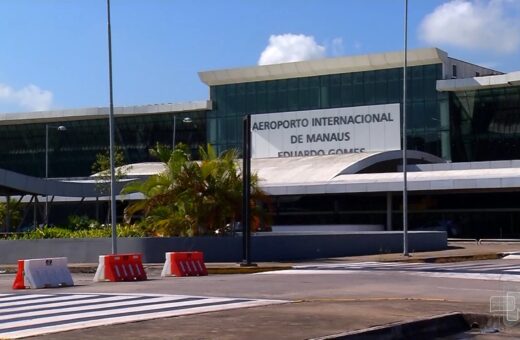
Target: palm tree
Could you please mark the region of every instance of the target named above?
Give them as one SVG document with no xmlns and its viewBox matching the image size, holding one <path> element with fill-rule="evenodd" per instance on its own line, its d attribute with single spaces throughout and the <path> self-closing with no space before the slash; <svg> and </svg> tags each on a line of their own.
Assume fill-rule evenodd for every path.
<svg viewBox="0 0 520 340">
<path fill-rule="evenodd" d="M 184 148 L 177 148 L 170 153 L 166 169 L 163 173 L 149 177 L 146 181 L 129 183 L 123 191 L 124 193 L 139 192 L 145 196 L 144 200 L 130 204 L 125 210 L 125 216 L 128 220 L 137 213 L 142 213 L 144 217 L 141 221 L 154 234 L 169 236 L 178 236 L 212 234 L 217 230 L 241 218 L 242 191 L 242 175 L 236 161 L 238 154 L 236 150 L 228 150 L 219 156 L 210 144 L 205 148 L 199 147 L 200 161 L 192 161 Z M 262 219 L 269 221 L 264 209 L 259 208 L 269 203 L 269 197 L 258 188 L 258 176 L 252 175 L 251 201 L 253 221 Z M 160 155 L 164 160 L 164 147 L 156 146 L 152 154 Z M 258 225 L 253 223 L 254 228 Z"/>
</svg>

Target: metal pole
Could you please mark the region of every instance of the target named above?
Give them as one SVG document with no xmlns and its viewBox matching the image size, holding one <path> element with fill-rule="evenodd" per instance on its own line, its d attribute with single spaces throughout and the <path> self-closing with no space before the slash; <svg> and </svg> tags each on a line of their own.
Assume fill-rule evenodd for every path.
<svg viewBox="0 0 520 340">
<path fill-rule="evenodd" d="M 46 187 L 47 189 L 48 171 L 48 158 L 49 138 L 49 126 L 47 123 L 45 126 L 45 171 Z M 45 198 L 45 214 L 44 221 L 45 225 L 48 225 L 48 196 L 46 193 Z"/>
<path fill-rule="evenodd" d="M 110 103 L 109 114 L 109 119 L 110 163 L 110 175 L 111 179 L 110 181 L 111 203 L 110 210 L 111 208 L 112 244 L 112 254 L 117 254 L 117 248 L 116 209 L 115 186 L 114 151 L 114 123 L 113 90 L 112 65 L 112 54 L 111 31 L 110 1 L 111 0 L 107 0 L 107 20 L 108 42 L 108 50 L 109 82 Z"/>
<path fill-rule="evenodd" d="M 37 200 L 37 196 L 35 195 L 33 195 L 34 200 L 33 209 L 33 226 L 35 230 L 38 226 L 37 225 L 37 204 L 39 204 L 39 202 Z"/>
<path fill-rule="evenodd" d="M 408 247 L 408 209 L 407 176 L 407 141 L 406 137 L 407 129 L 406 119 L 407 103 L 407 40 L 408 12 L 408 0 L 405 0 L 404 27 L 404 53 L 403 76 L 403 117 L 402 126 L 403 162 L 403 256 L 409 256 Z"/>
<path fill-rule="evenodd" d="M 243 260 L 242 265 L 247 266 L 252 266 L 251 259 L 251 244 L 250 221 L 250 179 L 250 159 L 251 155 L 250 148 L 251 144 L 250 129 L 250 115 L 246 115 L 243 119 L 243 167 L 242 171 L 243 189 L 242 216 L 243 249 Z"/>
</svg>

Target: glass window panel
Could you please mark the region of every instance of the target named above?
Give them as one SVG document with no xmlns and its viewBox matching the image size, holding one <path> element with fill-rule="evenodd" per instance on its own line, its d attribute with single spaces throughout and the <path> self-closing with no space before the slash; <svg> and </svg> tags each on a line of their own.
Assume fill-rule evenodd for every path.
<svg viewBox="0 0 520 340">
<path fill-rule="evenodd" d="M 320 77 L 310 77 L 309 80 L 309 108 L 314 109 L 320 108 L 320 96 L 321 92 L 320 83 Z"/>
<path fill-rule="evenodd" d="M 266 82 L 258 82 L 257 85 L 257 97 L 256 101 L 257 105 L 257 111 L 258 113 L 262 113 L 266 112 L 267 106 L 267 95 Z"/>
<path fill-rule="evenodd" d="M 217 143 L 219 139 L 217 121 L 216 119 L 208 119 L 207 122 L 208 126 L 207 127 L 208 134 L 207 139 L 208 137 L 208 143 L 212 144 L 216 144 Z"/>
<path fill-rule="evenodd" d="M 288 111 L 288 81 L 285 79 L 283 79 L 278 81 L 278 102 L 277 106 L 279 111 Z"/>
<path fill-rule="evenodd" d="M 403 88 L 402 79 L 402 69 L 387 69 L 388 82 L 387 86 L 388 96 L 388 103 L 402 103 L 402 86 Z"/>
<path fill-rule="evenodd" d="M 241 83 L 243 84 L 238 84 L 236 90 L 236 112 L 242 114 L 247 111 L 246 110 L 246 88 L 245 84 Z"/>
<path fill-rule="evenodd" d="M 380 70 L 375 73 L 375 103 L 378 104 L 384 104 L 388 103 L 387 86 L 387 81 L 388 77 L 387 72 L 386 70 Z"/>
<path fill-rule="evenodd" d="M 330 108 L 330 76 L 321 76 L 320 79 L 321 86 L 320 93 L 320 108 Z"/>
<path fill-rule="evenodd" d="M 413 129 L 424 129 L 431 118 L 432 117 L 425 117 L 424 106 L 424 102 L 412 102 L 410 105 L 410 109 L 409 114 L 406 116 L 409 117 L 408 124 L 408 128 Z"/>
<path fill-rule="evenodd" d="M 348 107 L 353 106 L 353 83 L 352 85 L 353 79 L 352 74 L 343 74 L 341 77 L 341 82 L 342 102 L 343 106 Z"/>
<path fill-rule="evenodd" d="M 341 87 L 341 76 L 339 75 L 331 75 L 330 78 L 330 84 L 329 97 L 330 107 L 340 107 L 342 103 L 341 98 L 342 98 Z"/>
<path fill-rule="evenodd" d="M 256 97 L 257 99 L 256 92 L 256 83 L 247 83 L 246 86 L 246 104 L 245 102 L 246 108 L 246 112 L 253 114 L 257 112 L 257 108 Z"/>
<path fill-rule="evenodd" d="M 375 72 L 373 71 L 366 71 L 368 72 L 363 72 L 364 92 L 364 104 L 367 105 L 371 105 L 375 104 Z"/>
<path fill-rule="evenodd" d="M 290 111 L 297 110 L 299 107 L 298 103 L 299 93 L 298 95 L 299 90 L 298 79 L 289 79 L 288 82 L 288 108 Z"/>
<path fill-rule="evenodd" d="M 363 73 L 361 72 L 355 72 L 357 73 L 353 73 L 353 105 L 357 106 L 364 105 L 365 101 L 364 98 L 364 90 Z"/>
<path fill-rule="evenodd" d="M 270 82 L 266 82 L 267 90 L 267 112 L 277 112 L 278 110 L 278 86 L 277 81 L 268 81 Z"/>
<path fill-rule="evenodd" d="M 309 82 L 309 78 L 305 77 L 306 78 L 300 78 L 299 81 L 299 109 L 309 109 L 310 107 L 310 99 Z"/>
</svg>

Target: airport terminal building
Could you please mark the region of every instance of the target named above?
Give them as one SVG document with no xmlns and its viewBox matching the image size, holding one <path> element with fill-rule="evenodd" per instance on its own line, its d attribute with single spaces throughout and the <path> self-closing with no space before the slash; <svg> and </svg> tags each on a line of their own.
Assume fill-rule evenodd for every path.
<svg viewBox="0 0 520 340">
<path fill-rule="evenodd" d="M 400 165 L 402 102 L 403 52 L 395 52 L 202 72 L 198 76 L 209 88 L 209 99 L 196 102 L 152 105 L 116 108 L 116 142 L 122 149 L 128 163 L 151 162 L 148 149 L 157 143 L 170 145 L 182 142 L 191 148 L 195 158 L 198 145 L 209 143 L 221 151 L 242 146 L 242 116 L 252 114 L 253 169 L 260 175 L 264 189 L 273 196 L 274 224 L 370 224 L 383 225 L 388 229 L 400 229 L 402 177 Z M 460 236 L 520 237 L 520 71 L 506 74 L 449 57 L 447 53 L 435 48 L 409 50 L 408 57 L 407 143 L 409 151 L 410 227 L 419 228 L 447 220 L 459 226 Z M 0 169 L 33 177 L 45 177 L 46 130 L 48 132 L 49 177 L 89 177 L 96 155 L 106 149 L 108 144 L 108 108 L 88 108 L 73 110 L 4 114 L 0 123 Z M 65 131 L 57 130 L 63 124 Z M 5 188 L 10 183 L 0 183 Z"/>
</svg>

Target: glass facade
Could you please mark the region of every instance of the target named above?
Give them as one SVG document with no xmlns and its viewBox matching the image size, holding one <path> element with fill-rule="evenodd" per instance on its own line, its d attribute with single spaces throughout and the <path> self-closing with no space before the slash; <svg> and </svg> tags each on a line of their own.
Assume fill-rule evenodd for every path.
<svg viewBox="0 0 520 340">
<path fill-rule="evenodd" d="M 194 156 L 199 145 L 209 143 L 221 151 L 231 148 L 242 149 L 242 117 L 246 114 L 270 113 L 398 103 L 402 103 L 402 68 L 391 68 L 379 70 L 210 86 L 210 97 L 213 109 L 209 111 L 174 112 L 155 114 L 135 114 L 116 118 L 116 144 L 122 146 L 127 163 L 150 161 L 148 149 L 156 143 L 171 145 L 173 140 L 174 114 L 176 118 L 176 141 L 186 143 L 192 148 Z M 520 86 L 514 86 L 463 92 L 437 92 L 436 81 L 443 78 L 443 64 L 431 64 L 410 67 L 407 73 L 408 81 L 407 128 L 408 148 L 428 152 L 454 162 L 511 159 L 520 159 Z M 108 119 L 94 119 L 72 120 L 69 116 L 66 121 L 49 123 L 54 127 L 49 129 L 49 177 L 72 177 L 89 175 L 96 155 L 108 147 Z M 0 132 L 3 142 L 0 146 L 0 168 L 41 177 L 45 175 L 45 123 L 0 125 Z M 67 131 L 59 131 L 55 128 L 60 125 L 67 126 Z M 185 123 L 184 117 L 191 118 L 192 123 Z"/>
<path fill-rule="evenodd" d="M 453 161 L 475 161 L 520 159 L 520 86 L 512 87 L 506 87 L 450 93 L 450 108 L 452 157 Z"/>
<path fill-rule="evenodd" d="M 408 214 L 409 226 L 411 230 L 439 230 L 442 221 L 449 221 L 457 230 L 457 237 L 478 239 L 487 237 L 518 238 L 520 234 L 519 225 L 520 221 L 519 192 L 481 193 L 452 193 L 444 194 L 440 192 L 434 193 L 422 194 L 412 191 L 409 195 L 409 207 Z M 352 225 L 375 224 L 382 227 L 386 225 L 386 198 L 382 195 L 352 194 L 329 194 L 327 195 L 280 196 L 274 198 L 273 225 Z M 394 192 L 393 197 L 392 218 L 394 230 L 402 229 L 402 196 Z"/>
<path fill-rule="evenodd" d="M 270 113 L 292 111 L 398 103 L 402 103 L 402 68 L 394 68 L 380 70 L 287 79 L 212 86 L 209 90 L 214 109 L 208 113 L 208 142 L 216 146 L 220 151 L 230 148 L 241 148 L 242 125 L 241 118 L 246 114 Z M 409 148 L 424 151 L 441 156 L 443 154 L 441 144 L 441 134 L 449 129 L 448 125 L 442 124 L 439 103 L 448 94 L 436 92 L 436 81 L 442 78 L 442 63 L 410 67 L 407 74 L 408 80 L 408 138 Z"/>
<path fill-rule="evenodd" d="M 205 111 L 193 111 L 195 112 L 176 113 L 175 124 L 173 113 L 137 115 L 116 118 L 115 143 L 122 148 L 127 163 L 154 161 L 150 158 L 148 149 L 158 143 L 172 145 L 175 125 L 175 136 L 176 144 L 181 142 L 187 144 L 191 148 L 194 156 L 199 145 L 205 143 L 206 132 Z M 74 120 L 49 123 L 49 177 L 68 177 L 87 176 L 91 174 L 91 167 L 96 158 L 96 154 L 107 150 L 109 143 L 108 123 L 108 119 Z M 0 168 L 40 177 L 45 177 L 45 139 L 46 123 L 32 124 L 0 125 L 0 133 L 2 140 L 0 147 Z M 56 128 L 61 125 L 66 126 L 66 131 L 60 131 Z M 192 119 L 186 122 L 185 117 Z"/>
</svg>

